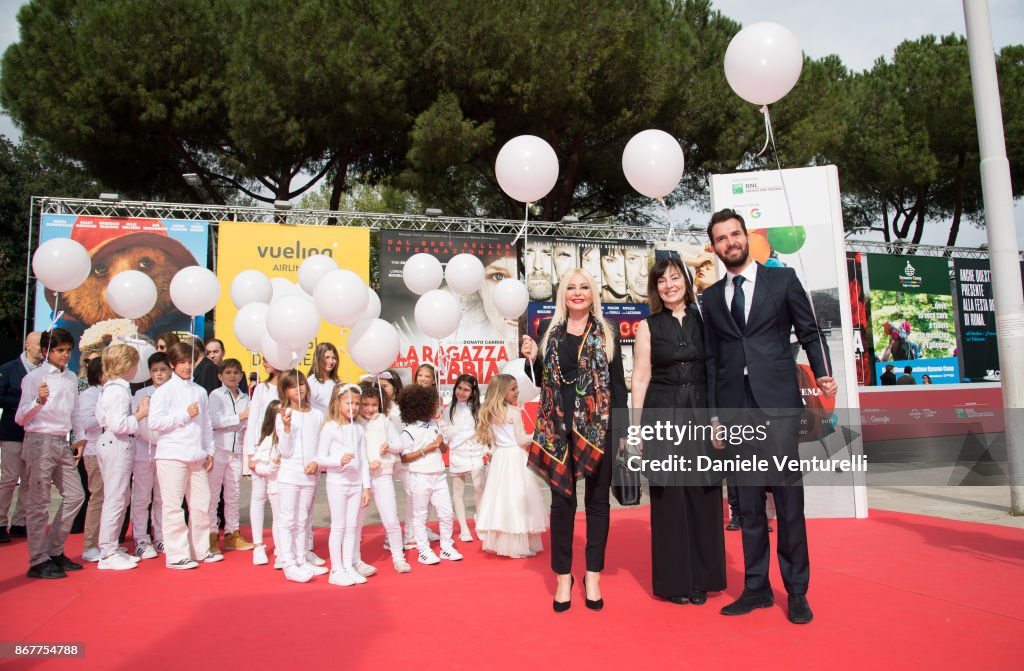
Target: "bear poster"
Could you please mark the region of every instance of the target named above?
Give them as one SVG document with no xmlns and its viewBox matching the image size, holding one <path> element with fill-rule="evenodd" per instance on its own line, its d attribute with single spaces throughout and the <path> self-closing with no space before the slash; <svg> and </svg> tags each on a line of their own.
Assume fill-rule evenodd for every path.
<svg viewBox="0 0 1024 671">
<path fill-rule="evenodd" d="M 175 309 L 169 294 L 170 281 L 181 268 L 196 265 L 207 266 L 208 221 L 43 214 L 40 223 L 39 244 L 55 238 L 70 238 L 80 243 L 90 253 L 92 268 L 89 276 L 80 287 L 57 296 L 38 283 L 36 287 L 34 326 L 36 330 L 48 330 L 56 312 L 59 316 L 56 326 L 67 329 L 77 340 L 70 365 L 76 372 L 79 366 L 78 348 L 102 342 L 104 335 L 128 335 L 134 330 L 153 339 L 168 331 L 189 332 L 191 318 Z M 126 270 L 138 270 L 150 276 L 158 289 L 156 306 L 132 325 L 115 314 L 106 301 L 106 286 L 114 275 Z M 204 316 L 195 319 L 194 333 L 203 336 Z"/>
</svg>

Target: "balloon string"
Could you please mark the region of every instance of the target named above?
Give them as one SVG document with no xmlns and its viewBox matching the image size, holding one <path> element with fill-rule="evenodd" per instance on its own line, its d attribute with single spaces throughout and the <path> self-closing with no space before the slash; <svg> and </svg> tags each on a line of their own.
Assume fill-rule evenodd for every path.
<svg viewBox="0 0 1024 671">
<path fill-rule="evenodd" d="M 195 349 L 195 342 L 196 338 L 195 331 L 195 317 L 194 315 L 190 317 L 190 327 L 189 327 L 191 351 L 191 364 L 194 369 L 196 364 Z M 195 390 L 194 382 L 195 371 L 193 370 L 190 378 L 194 385 L 191 387 L 193 403 L 197 400 Z"/>
<path fill-rule="evenodd" d="M 672 240 L 674 235 L 674 223 L 671 218 L 669 210 L 665 201 L 663 197 L 657 199 L 662 206 L 664 210 L 665 216 L 669 224 L 668 240 Z"/>
<path fill-rule="evenodd" d="M 60 319 L 61 313 L 58 308 L 59 308 L 59 296 L 60 292 L 55 292 L 53 316 L 49 327 L 48 332 L 51 336 L 56 323 Z"/>
<path fill-rule="evenodd" d="M 524 222 L 522 227 L 513 240 L 511 244 L 515 245 L 521 237 L 524 239 L 524 248 L 528 242 L 528 226 L 530 202 L 525 202 L 525 215 Z"/>
<path fill-rule="evenodd" d="M 760 110 L 764 118 L 766 138 L 763 147 L 756 155 L 758 157 L 762 156 L 765 152 L 770 142 L 774 150 L 775 147 L 769 110 L 767 105 L 762 105 Z M 776 159 L 778 159 L 777 154 L 776 155 Z"/>
</svg>

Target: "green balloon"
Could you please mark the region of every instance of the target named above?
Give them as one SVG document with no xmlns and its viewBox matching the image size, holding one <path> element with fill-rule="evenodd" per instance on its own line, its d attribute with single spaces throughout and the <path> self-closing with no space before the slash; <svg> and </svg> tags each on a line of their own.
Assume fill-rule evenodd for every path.
<svg viewBox="0 0 1024 671">
<path fill-rule="evenodd" d="M 785 226 L 781 227 L 768 229 L 767 234 L 767 238 L 772 247 L 781 254 L 792 254 L 801 249 L 806 240 L 806 232 L 804 226 Z"/>
</svg>

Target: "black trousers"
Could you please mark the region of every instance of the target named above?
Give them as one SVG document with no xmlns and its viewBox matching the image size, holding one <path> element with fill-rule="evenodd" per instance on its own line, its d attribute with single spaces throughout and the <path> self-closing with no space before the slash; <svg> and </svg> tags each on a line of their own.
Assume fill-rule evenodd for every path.
<svg viewBox="0 0 1024 671">
<path fill-rule="evenodd" d="M 586 570 L 596 572 L 603 571 L 610 519 L 610 486 L 614 456 L 606 442 L 606 450 L 595 473 L 584 477 L 584 505 L 586 517 Z M 554 573 L 563 575 L 572 573 L 572 549 L 577 502 L 576 494 L 566 498 L 563 492 L 552 490 L 550 525 L 551 547 L 551 566 Z M 575 464 L 570 464 L 571 468 L 575 469 Z"/>
</svg>

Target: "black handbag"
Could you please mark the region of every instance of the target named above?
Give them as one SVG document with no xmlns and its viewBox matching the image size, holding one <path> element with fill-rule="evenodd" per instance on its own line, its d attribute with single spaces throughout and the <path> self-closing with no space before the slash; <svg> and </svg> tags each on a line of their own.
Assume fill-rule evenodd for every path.
<svg viewBox="0 0 1024 671">
<path fill-rule="evenodd" d="M 628 462 L 629 456 L 633 456 L 627 448 L 617 451 L 613 469 L 611 487 L 612 495 L 621 506 L 635 506 L 640 504 L 641 498 L 641 475 L 639 470 L 633 470 L 629 468 Z M 634 465 L 638 465 L 639 460 L 634 460 Z"/>
</svg>

